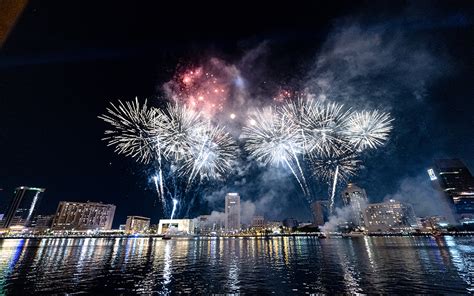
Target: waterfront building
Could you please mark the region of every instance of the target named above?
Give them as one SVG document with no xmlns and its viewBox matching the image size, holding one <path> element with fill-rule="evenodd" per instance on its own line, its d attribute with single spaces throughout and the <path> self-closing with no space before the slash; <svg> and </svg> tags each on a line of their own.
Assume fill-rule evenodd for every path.
<svg viewBox="0 0 474 296">
<path fill-rule="evenodd" d="M 200 234 L 206 234 L 217 233 L 222 231 L 225 230 L 225 214 L 222 213 L 216 214 L 213 213 L 212 215 L 201 215 L 194 219 L 194 221 L 195 233 Z"/>
<path fill-rule="evenodd" d="M 139 216 L 128 216 L 126 222 L 125 227 L 125 231 L 130 234 L 133 233 L 139 233 L 144 232 L 149 229 L 150 225 L 150 218 Z"/>
<path fill-rule="evenodd" d="M 252 227 L 263 228 L 265 227 L 265 223 L 264 216 L 258 215 L 257 215 L 252 218 Z"/>
<path fill-rule="evenodd" d="M 293 218 L 287 218 L 283 220 L 283 226 L 287 228 L 293 228 L 298 226 L 299 224 L 297 220 Z"/>
<path fill-rule="evenodd" d="M 343 203 L 345 207 L 349 207 L 351 210 L 351 214 L 350 221 L 346 221 L 352 223 L 353 226 L 360 227 L 365 227 L 364 218 L 364 212 L 366 205 L 367 207 L 368 199 L 365 189 L 359 187 L 353 183 L 349 183 L 346 189 L 342 191 L 342 197 Z"/>
<path fill-rule="evenodd" d="M 162 219 L 159 221 L 158 230 L 158 234 L 193 234 L 194 232 L 194 224 L 192 219 Z"/>
<path fill-rule="evenodd" d="M 21 228 L 30 227 L 37 213 L 40 204 L 42 199 L 42 195 L 46 189 L 42 188 L 38 188 L 32 187 L 22 186 L 15 189 L 13 199 L 10 204 L 9 208 L 4 219 L 3 227 L 6 228 L 13 227 L 17 227 Z"/>
<path fill-rule="evenodd" d="M 55 230 L 109 230 L 111 229 L 116 207 L 111 204 L 105 204 L 98 202 L 75 202 L 61 201 L 58 206 L 53 222 L 52 229 Z"/>
<path fill-rule="evenodd" d="M 31 225 L 35 232 L 42 232 L 52 228 L 52 225 L 55 215 L 37 215 Z"/>
<path fill-rule="evenodd" d="M 327 200 L 319 200 L 311 203 L 311 210 L 313 218 L 313 224 L 316 226 L 321 226 L 325 224 L 328 220 L 329 214 L 329 204 Z"/>
<path fill-rule="evenodd" d="M 397 232 L 406 230 L 410 230 L 417 226 L 416 216 L 411 205 L 394 200 L 390 200 L 382 203 L 369 204 L 365 210 L 365 215 L 366 227 L 369 232 L 391 232 L 389 231 Z"/>
<path fill-rule="evenodd" d="M 444 194 L 452 208 L 453 208 L 457 218 L 461 222 L 474 222 L 474 178 L 469 170 L 460 159 L 439 159 L 435 161 L 434 167 L 428 170 L 428 174 L 435 187 Z"/>
<path fill-rule="evenodd" d="M 225 198 L 225 215 L 226 213 L 225 227 L 226 231 L 240 231 L 241 227 L 240 204 L 240 197 L 238 193 L 228 193 Z"/>
</svg>

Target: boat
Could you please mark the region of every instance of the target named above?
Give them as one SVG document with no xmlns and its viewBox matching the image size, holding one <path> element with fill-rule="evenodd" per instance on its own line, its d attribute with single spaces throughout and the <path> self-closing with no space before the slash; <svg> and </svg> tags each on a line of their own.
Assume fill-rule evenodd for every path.
<svg viewBox="0 0 474 296">
<path fill-rule="evenodd" d="M 322 233 L 319 233 L 317 237 L 320 239 L 326 239 L 327 238 L 326 234 Z"/>
<path fill-rule="evenodd" d="M 171 238 L 171 236 L 165 234 L 165 235 L 162 236 L 162 240 L 170 240 Z"/>
</svg>

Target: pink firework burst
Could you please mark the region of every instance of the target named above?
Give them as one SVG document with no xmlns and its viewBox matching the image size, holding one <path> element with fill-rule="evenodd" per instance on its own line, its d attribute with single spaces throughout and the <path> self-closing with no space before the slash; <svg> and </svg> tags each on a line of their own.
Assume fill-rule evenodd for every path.
<svg viewBox="0 0 474 296">
<path fill-rule="evenodd" d="M 178 70 L 171 81 L 165 83 L 164 88 L 166 94 L 173 100 L 183 104 L 196 111 L 199 111 L 209 118 L 213 117 L 217 113 L 223 111 L 227 101 L 232 94 L 234 89 L 238 87 L 241 80 L 239 70 L 233 65 L 229 65 L 216 58 L 211 58 L 210 60 L 198 66 L 188 66 Z"/>
</svg>

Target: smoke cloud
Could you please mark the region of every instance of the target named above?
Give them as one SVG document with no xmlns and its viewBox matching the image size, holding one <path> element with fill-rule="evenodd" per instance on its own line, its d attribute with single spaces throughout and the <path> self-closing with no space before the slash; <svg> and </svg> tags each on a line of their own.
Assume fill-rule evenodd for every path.
<svg viewBox="0 0 474 296">
<path fill-rule="evenodd" d="M 418 217 L 423 217 L 437 215 L 445 216 L 450 221 L 454 221 L 454 217 L 451 208 L 443 194 L 435 189 L 433 187 L 427 175 L 419 175 L 415 177 L 408 177 L 402 180 L 398 189 L 395 193 L 384 196 L 384 200 L 392 199 L 408 203 L 412 205 Z"/>
</svg>

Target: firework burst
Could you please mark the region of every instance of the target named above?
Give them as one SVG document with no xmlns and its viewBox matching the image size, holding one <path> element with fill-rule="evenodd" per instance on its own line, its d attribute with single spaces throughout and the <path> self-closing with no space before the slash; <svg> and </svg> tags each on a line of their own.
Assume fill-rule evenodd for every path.
<svg viewBox="0 0 474 296">
<path fill-rule="evenodd" d="M 387 140 L 392 129 L 392 122 L 393 120 L 388 113 L 380 112 L 376 110 L 371 111 L 353 112 L 347 121 L 347 129 L 346 133 L 350 142 L 358 151 L 362 151 L 366 149 L 375 149 L 378 147 L 383 145 Z"/>
<path fill-rule="evenodd" d="M 110 124 L 113 129 L 106 130 L 104 140 L 108 142 L 108 146 L 115 146 L 115 152 L 134 158 L 138 161 L 147 164 L 156 156 L 155 151 L 155 146 L 161 137 L 158 132 L 161 119 L 161 115 L 154 110 L 147 107 L 147 101 L 141 106 L 136 97 L 135 101 L 127 102 L 118 101 L 118 106 L 111 103 L 111 107 L 107 108 L 107 113 L 98 117 Z"/>
<path fill-rule="evenodd" d="M 214 127 L 209 124 L 196 129 L 193 139 L 194 144 L 189 151 L 189 158 L 187 158 L 183 167 L 183 172 L 189 176 L 188 183 L 192 182 L 198 174 L 201 178 L 214 179 L 221 179 L 230 171 L 237 156 L 238 148 L 232 137 L 226 132 L 225 132 L 223 127 L 216 126 Z"/>
<path fill-rule="evenodd" d="M 315 154 L 313 153 L 309 154 L 309 162 L 314 175 L 320 180 L 327 183 L 331 183 L 334 178 L 335 171 L 338 170 L 338 178 L 339 182 L 347 182 L 351 176 L 355 176 L 361 163 L 351 146 L 344 144 L 339 144 L 338 147 L 331 147 L 323 152 Z"/>
<path fill-rule="evenodd" d="M 245 148 L 254 159 L 264 164 L 269 164 L 278 166 L 284 164 L 289 168 L 301 187 L 305 195 L 309 194 L 308 188 L 298 157 L 304 151 L 303 147 L 304 143 L 300 133 L 294 122 L 283 113 L 279 112 L 273 108 L 268 107 L 261 110 L 257 110 L 248 120 L 249 124 L 242 129 L 242 137 L 245 141 Z"/>
</svg>

